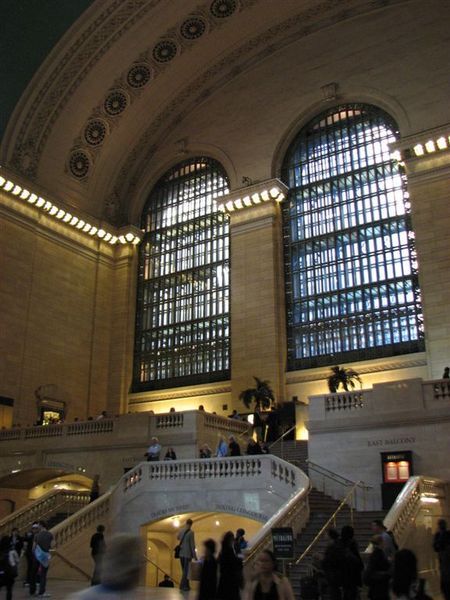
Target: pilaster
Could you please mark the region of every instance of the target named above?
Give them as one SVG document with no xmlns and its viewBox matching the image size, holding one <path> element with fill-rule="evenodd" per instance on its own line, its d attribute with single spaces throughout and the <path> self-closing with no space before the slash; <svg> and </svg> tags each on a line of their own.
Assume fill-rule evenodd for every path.
<svg viewBox="0 0 450 600">
<path fill-rule="evenodd" d="M 231 193 L 222 200 L 222 206 L 230 216 L 231 254 L 231 321 L 232 343 L 231 347 L 232 399 L 233 405 L 239 408 L 239 395 L 241 391 L 254 385 L 253 376 L 270 381 L 277 400 L 284 400 L 284 376 L 286 361 L 285 322 L 281 217 L 280 202 L 285 198 L 286 188 L 279 180 L 269 180 Z"/>
<path fill-rule="evenodd" d="M 427 358 L 430 378 L 441 378 L 444 367 L 450 364 L 450 326 L 449 309 L 450 285 L 450 123 L 441 127 L 404 138 L 393 146 L 399 159 L 404 161 L 408 179 L 408 189 L 410 194 L 413 228 L 415 235 L 424 318 Z"/>
</svg>

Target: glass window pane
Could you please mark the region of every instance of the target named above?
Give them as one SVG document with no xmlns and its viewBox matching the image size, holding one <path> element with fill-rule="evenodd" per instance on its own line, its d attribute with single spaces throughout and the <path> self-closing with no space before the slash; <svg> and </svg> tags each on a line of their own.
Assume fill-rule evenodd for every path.
<svg viewBox="0 0 450 600">
<path fill-rule="evenodd" d="M 134 391 L 225 379 L 229 377 L 229 229 L 228 216 L 217 210 L 216 199 L 228 192 L 228 181 L 222 166 L 211 158 L 195 157 L 175 166 L 159 181 L 151 193 L 143 212 L 142 223 L 145 233 L 140 249 L 134 375 L 133 387 Z"/>
<path fill-rule="evenodd" d="M 374 106 L 359 104 L 352 104 L 332 108 L 318 116 L 301 131 L 289 148 L 283 166 L 282 177 L 291 190 L 283 207 L 288 335 L 288 368 L 292 370 L 403 353 L 420 351 L 424 348 L 422 314 L 405 176 L 395 161 L 390 158 L 389 144 L 398 138 L 397 127 L 389 115 Z"/>
</svg>

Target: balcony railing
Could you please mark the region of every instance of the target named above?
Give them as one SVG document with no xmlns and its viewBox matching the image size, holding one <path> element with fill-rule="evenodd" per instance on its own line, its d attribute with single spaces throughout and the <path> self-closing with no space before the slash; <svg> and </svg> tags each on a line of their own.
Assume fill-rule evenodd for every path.
<svg viewBox="0 0 450 600">
<path fill-rule="evenodd" d="M 390 402 L 395 405 L 396 411 L 422 411 L 447 408 L 450 406 L 450 380 L 446 379 L 441 380 L 425 381 L 418 379 L 403 380 L 376 384 L 373 388 L 350 391 L 346 391 L 323 395 L 311 396 L 309 406 L 309 422 L 320 421 L 332 421 L 352 418 L 374 416 L 378 413 L 389 419 L 385 412 L 386 402 Z"/>
</svg>

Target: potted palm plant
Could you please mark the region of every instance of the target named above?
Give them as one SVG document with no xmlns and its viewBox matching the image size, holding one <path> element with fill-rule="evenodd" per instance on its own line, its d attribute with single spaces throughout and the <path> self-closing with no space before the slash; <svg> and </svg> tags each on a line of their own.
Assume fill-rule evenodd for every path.
<svg viewBox="0 0 450 600">
<path fill-rule="evenodd" d="M 253 377 L 257 386 L 242 391 L 239 396 L 239 398 L 244 404 L 249 409 L 253 401 L 255 408 L 263 409 L 267 409 L 271 407 L 275 401 L 274 393 L 270 386 L 270 382 L 267 380 L 262 380 L 254 376 Z"/>
<path fill-rule="evenodd" d="M 331 369 L 331 373 L 327 380 L 329 391 L 332 393 L 336 393 L 341 386 L 345 391 L 353 390 L 355 387 L 357 381 L 362 387 L 362 381 L 359 375 L 355 370 L 351 369 L 341 368 L 340 366 L 336 366 Z"/>
</svg>

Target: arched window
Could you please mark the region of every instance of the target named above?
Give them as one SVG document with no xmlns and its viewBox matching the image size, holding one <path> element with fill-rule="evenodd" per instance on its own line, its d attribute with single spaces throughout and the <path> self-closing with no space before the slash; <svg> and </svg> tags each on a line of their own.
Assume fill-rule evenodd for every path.
<svg viewBox="0 0 450 600">
<path fill-rule="evenodd" d="M 332 108 L 318 116 L 302 129 L 289 148 L 283 166 L 282 179 L 291 188 L 283 209 L 288 337 L 288 369 L 292 370 L 420 351 L 424 349 L 421 307 L 408 196 L 404 174 L 396 162 L 391 158 L 388 145 L 398 138 L 398 128 L 390 116 L 374 106 L 362 104 L 350 104 Z"/>
<path fill-rule="evenodd" d="M 229 234 L 228 217 L 217 210 L 215 199 L 228 192 L 228 182 L 225 172 L 219 163 L 209 158 L 195 157 L 175 166 L 160 179 L 151 193 L 143 212 L 142 225 L 145 235 L 140 247 L 133 390 L 136 391 L 221 380 L 229 378 Z"/>
</svg>

